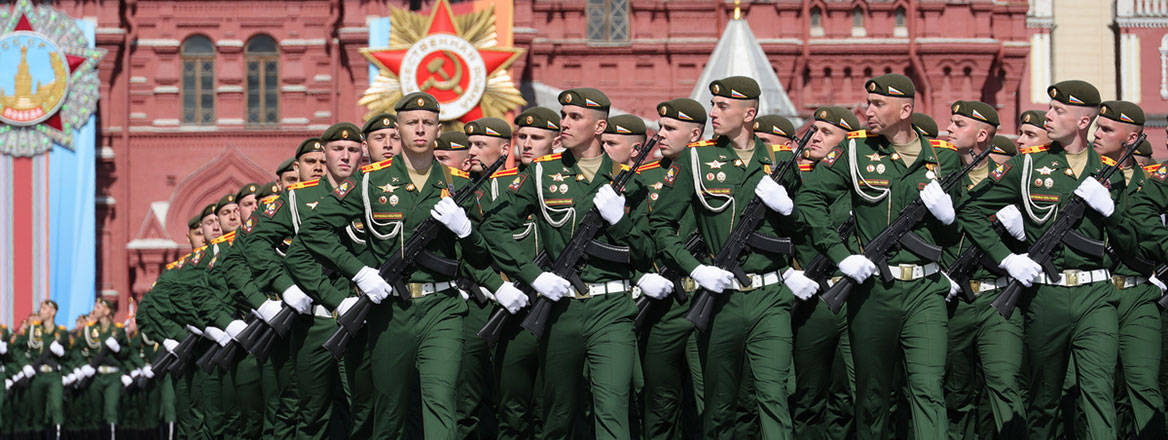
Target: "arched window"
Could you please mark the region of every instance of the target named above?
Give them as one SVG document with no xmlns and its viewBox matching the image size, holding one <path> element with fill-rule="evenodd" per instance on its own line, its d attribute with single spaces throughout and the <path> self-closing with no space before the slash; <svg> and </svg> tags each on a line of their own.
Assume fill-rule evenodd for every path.
<svg viewBox="0 0 1168 440">
<path fill-rule="evenodd" d="M 908 35 L 906 24 L 906 20 L 905 9 L 902 7 L 897 7 L 894 13 L 894 21 L 895 25 L 894 30 L 894 36 L 902 37 Z"/>
<path fill-rule="evenodd" d="M 852 24 L 852 36 L 863 37 L 861 36 L 866 36 L 866 31 L 864 27 L 864 11 L 858 6 L 853 9 L 852 14 L 853 23 Z"/>
<path fill-rule="evenodd" d="M 811 8 L 809 18 L 811 35 L 816 36 L 820 36 L 824 35 L 824 31 L 822 23 L 822 10 L 817 6 Z"/>
<path fill-rule="evenodd" d="M 215 84 L 214 65 L 215 49 L 210 39 L 201 35 L 195 35 L 186 39 L 181 46 L 182 72 L 182 119 L 184 123 L 193 124 L 215 124 L 215 115 L 214 109 L 215 103 Z"/>
<path fill-rule="evenodd" d="M 278 85 L 279 81 L 278 68 L 278 47 L 276 41 L 270 36 L 261 34 L 249 39 L 245 47 L 247 96 L 247 122 L 251 124 L 273 124 L 278 122 Z"/>
</svg>

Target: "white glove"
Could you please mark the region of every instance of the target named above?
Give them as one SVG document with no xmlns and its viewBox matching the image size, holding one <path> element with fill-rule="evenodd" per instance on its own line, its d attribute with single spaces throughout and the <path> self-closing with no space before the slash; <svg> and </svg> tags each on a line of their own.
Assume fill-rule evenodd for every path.
<svg viewBox="0 0 1168 440">
<path fill-rule="evenodd" d="M 2 355 L 6 354 L 8 349 L 7 342 L 2 340 L 0 340 L 0 355 Z"/>
<path fill-rule="evenodd" d="M 112 352 L 117 353 L 120 351 L 120 345 L 114 337 L 110 337 L 105 340 L 105 344 Z"/>
<path fill-rule="evenodd" d="M 21 371 L 16 374 L 12 377 L 12 381 L 17 382 L 21 381 L 25 376 L 25 374 Z"/>
<path fill-rule="evenodd" d="M 176 348 L 180 345 L 178 341 L 171 339 L 164 339 L 163 344 L 164 348 L 169 352 L 173 354 Z"/>
<path fill-rule="evenodd" d="M 458 288 L 458 292 L 461 298 L 465 301 L 469 300 L 470 298 L 470 293 L 466 291 Z"/>
<path fill-rule="evenodd" d="M 148 379 L 152 379 L 154 377 L 154 373 L 151 365 L 147 365 L 141 368 L 141 370 L 142 374 Z"/>
<path fill-rule="evenodd" d="M 1084 199 L 1090 207 L 1101 214 L 1105 217 L 1109 217 L 1114 211 L 1115 206 L 1109 191 L 1094 178 L 1087 178 L 1075 189 L 1074 194 Z"/>
<path fill-rule="evenodd" d="M 24 375 L 24 377 L 33 378 L 36 374 L 35 368 L 34 370 L 31 365 L 25 365 L 21 370 L 21 371 Z"/>
<path fill-rule="evenodd" d="M 355 297 L 346 297 L 339 303 L 336 310 L 338 316 L 342 316 L 346 314 L 349 310 L 359 299 Z"/>
<path fill-rule="evenodd" d="M 393 292 L 392 287 L 381 277 L 376 269 L 366 266 L 361 269 L 352 279 L 357 284 L 359 289 L 367 295 L 375 304 L 379 304 Z"/>
<path fill-rule="evenodd" d="M 1021 254 L 1011 254 L 1002 260 L 998 267 L 1006 270 L 1011 277 L 1017 280 L 1025 286 L 1030 287 L 1034 281 L 1038 278 L 1042 271 L 1042 267 L 1025 253 Z"/>
<path fill-rule="evenodd" d="M 946 302 L 950 302 L 954 298 L 955 298 L 960 290 L 958 284 L 953 280 L 944 272 L 940 272 L 945 278 L 949 284 L 949 291 L 945 298 Z"/>
<path fill-rule="evenodd" d="M 129 372 L 130 377 L 135 378 L 139 377 L 142 373 L 141 368 L 136 369 L 132 370 Z"/>
<path fill-rule="evenodd" d="M 819 288 L 819 284 L 804 275 L 803 271 L 790 268 L 783 274 L 783 283 L 790 288 L 795 296 L 802 300 L 806 300 L 812 297 Z"/>
<path fill-rule="evenodd" d="M 952 199 L 941 187 L 937 181 L 933 179 L 920 193 L 920 197 L 922 201 L 934 217 L 946 225 L 952 224 L 955 219 L 955 214 Z"/>
<path fill-rule="evenodd" d="M 669 295 L 675 287 L 671 281 L 656 273 L 646 273 L 638 279 L 636 284 L 644 294 L 654 299 L 662 299 Z"/>
<path fill-rule="evenodd" d="M 72 384 L 76 379 L 74 375 L 72 374 L 68 374 L 70 375 L 63 376 L 62 379 L 62 385 L 64 386 L 68 386 Z"/>
<path fill-rule="evenodd" d="M 548 298 L 553 301 L 558 301 L 561 297 L 568 296 L 572 288 L 571 283 L 565 279 L 551 272 L 543 272 L 533 281 L 531 285 L 540 295 Z"/>
<path fill-rule="evenodd" d="M 4 384 L 5 382 L 5 391 L 9 390 L 13 385 L 13 380 L 11 379 L 5 379 Z"/>
<path fill-rule="evenodd" d="M 862 283 L 869 277 L 876 272 L 877 269 L 874 263 L 862 254 L 855 254 L 847 257 L 840 262 L 838 266 L 839 270 L 845 275 L 851 278 L 857 282 Z"/>
<path fill-rule="evenodd" d="M 269 299 L 262 303 L 260 307 L 256 310 L 255 315 L 270 325 L 272 321 L 281 309 L 282 301 L 272 300 Z"/>
<path fill-rule="evenodd" d="M 714 266 L 704 265 L 699 265 L 689 274 L 700 287 L 706 290 L 717 293 L 721 293 L 727 288 L 732 287 L 734 283 L 734 275 L 730 272 Z"/>
<path fill-rule="evenodd" d="M 524 307 L 528 306 L 528 297 L 510 282 L 504 282 L 493 294 L 497 302 L 506 309 L 509 313 L 514 314 Z"/>
<path fill-rule="evenodd" d="M 188 324 L 187 323 L 186 328 L 186 329 L 192 333 L 198 336 L 203 336 L 203 331 L 192 325 Z"/>
<path fill-rule="evenodd" d="M 1011 204 L 1000 209 L 996 214 L 999 223 L 1005 228 L 1008 233 L 1016 239 L 1022 241 L 1026 239 L 1023 220 L 1022 216 L 1016 205 Z"/>
<path fill-rule="evenodd" d="M 80 368 L 80 371 L 86 378 L 94 376 L 96 374 L 96 370 L 91 366 L 89 365 L 85 365 Z"/>
<path fill-rule="evenodd" d="M 310 312 L 312 301 L 297 285 L 293 284 L 285 290 L 281 295 L 283 302 L 300 314 L 307 314 Z"/>
<path fill-rule="evenodd" d="M 788 216 L 792 213 L 794 205 L 793 201 L 789 196 L 784 186 L 780 185 L 771 178 L 764 176 L 755 188 L 755 195 L 759 197 L 768 208 L 784 216 Z"/>
<path fill-rule="evenodd" d="M 49 347 L 51 352 L 58 357 L 62 357 L 65 353 L 64 348 L 58 341 L 54 340 Z"/>
<path fill-rule="evenodd" d="M 122 375 L 120 379 L 124 387 L 128 387 L 132 384 L 133 380 L 129 375 Z"/>
<path fill-rule="evenodd" d="M 1156 286 L 1160 289 L 1161 293 L 1168 291 L 1168 287 L 1160 280 L 1154 275 L 1147 280 L 1152 284 Z"/>
<path fill-rule="evenodd" d="M 468 236 L 472 231 L 472 225 L 463 208 L 458 205 L 451 197 L 445 197 L 435 204 L 431 211 L 431 216 L 443 224 L 460 239 Z"/>
<path fill-rule="evenodd" d="M 593 199 L 593 204 L 604 219 L 610 225 L 614 225 L 620 221 L 624 214 L 626 201 L 624 196 L 616 193 L 614 189 L 609 185 L 605 185 L 599 189 Z"/>
<path fill-rule="evenodd" d="M 234 320 L 227 325 L 224 331 L 234 340 L 238 340 L 238 336 L 243 330 L 247 328 L 247 323 L 241 320 Z"/>
<path fill-rule="evenodd" d="M 221 346 L 226 346 L 232 339 L 223 331 L 215 327 L 209 326 L 204 330 L 207 337 Z"/>
</svg>

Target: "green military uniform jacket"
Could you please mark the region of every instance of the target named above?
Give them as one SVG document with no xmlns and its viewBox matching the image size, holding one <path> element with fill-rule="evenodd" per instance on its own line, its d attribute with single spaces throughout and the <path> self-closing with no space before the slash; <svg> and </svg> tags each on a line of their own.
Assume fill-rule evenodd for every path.
<svg viewBox="0 0 1168 440">
<path fill-rule="evenodd" d="M 64 326 L 53 326 L 50 322 L 47 326 L 38 322 L 32 322 L 15 335 L 12 342 L 9 346 L 9 355 L 13 357 L 13 362 L 19 369 L 26 365 L 31 365 L 40 373 L 38 361 L 44 361 L 49 365 L 60 365 L 65 363 L 66 359 L 57 356 L 50 351 L 50 345 L 54 340 L 67 349 L 69 348 L 68 334 Z"/>
<path fill-rule="evenodd" d="M 1112 262 L 1111 272 L 1113 276 L 1130 277 L 1140 276 L 1147 277 L 1153 274 L 1155 269 L 1155 261 L 1142 256 L 1140 252 L 1117 252 L 1113 245 L 1111 254 Z M 1144 185 L 1149 179 L 1143 167 L 1136 166 L 1131 168 L 1132 174 L 1130 180 L 1126 180 L 1125 188 L 1120 199 L 1116 201 L 1116 211 L 1131 212 L 1134 198 L 1142 189 Z M 1136 226 L 1134 230 L 1138 235 L 1142 229 L 1153 229 L 1162 225 L 1157 218 L 1150 222 L 1139 224 L 1129 222 L 1129 226 Z M 1143 243 L 1136 243 L 1137 248 Z M 1133 238 L 1139 240 L 1138 236 Z M 1154 171 L 1157 167 L 1152 167 Z M 1122 173 L 1117 171 L 1117 175 Z"/>
<path fill-rule="evenodd" d="M 673 161 L 667 157 L 662 159 L 642 166 L 637 169 L 637 187 L 646 193 L 641 197 L 646 202 L 642 205 L 646 216 L 651 216 L 658 205 L 663 191 L 667 190 L 666 183 L 668 171 L 673 165 Z M 693 208 L 687 207 L 686 211 L 678 220 L 676 234 L 684 245 L 691 235 L 697 233 L 697 226 L 696 217 L 689 212 Z M 655 272 L 661 272 L 665 270 L 667 265 L 671 265 L 673 269 L 680 272 L 681 268 L 676 266 L 671 258 L 659 248 L 654 259 Z M 701 260 L 705 260 L 708 255 L 704 255 Z M 685 271 L 683 277 L 689 274 Z"/>
<path fill-rule="evenodd" d="M 123 368 L 123 362 L 128 358 L 132 348 L 121 323 L 111 323 L 104 325 L 99 322 L 94 322 L 79 330 L 79 334 L 75 336 L 73 342 L 74 350 L 71 351 L 77 356 L 72 363 L 73 368 L 88 364 L 96 359 L 103 351 L 107 351 L 105 341 L 112 337 L 118 342 L 120 350 L 116 353 L 110 352 L 99 362 L 95 364 L 95 368 L 103 366 Z"/>
<path fill-rule="evenodd" d="M 837 229 L 851 218 L 850 198 L 846 193 L 836 198 L 830 205 L 829 217 L 833 230 Z M 795 256 L 799 269 L 804 269 L 821 254 L 808 239 L 795 245 Z M 858 239 L 853 227 L 852 233 L 842 241 L 850 252 L 856 252 L 859 248 Z M 800 178 L 806 185 L 806 179 L 814 170 L 818 162 L 813 163 L 799 164 Z M 836 269 L 833 273 L 839 273 Z"/>
<path fill-rule="evenodd" d="M 1161 216 L 1168 212 L 1168 162 L 1143 167 L 1147 177 L 1135 193 L 1129 195 L 1129 200 L 1127 205 L 1129 210 L 1128 221 L 1132 228 L 1139 232 L 1140 252 L 1143 257 L 1160 264 L 1168 263 L 1168 228 L 1164 228 L 1164 221 Z"/>
<path fill-rule="evenodd" d="M 907 167 L 886 138 L 860 130 L 847 133 L 848 137 L 828 153 L 811 174 L 805 176 L 805 186 L 795 199 L 803 221 L 810 229 L 810 237 L 815 246 L 837 264 L 853 252 L 842 241 L 832 226 L 830 206 L 840 194 L 849 194 L 851 207 L 856 219 L 856 229 L 861 247 L 883 231 L 909 204 L 918 199 L 920 191 L 931 181 L 961 170 L 961 164 L 955 150 L 933 146 L 926 138 L 918 136 L 922 147 L 915 161 Z M 949 246 L 958 243 L 960 233 L 957 224 L 944 225 L 929 214 L 911 230 L 925 241 L 942 246 Z M 908 264 L 923 265 L 932 262 L 901 248 L 886 258 L 889 265 Z M 959 200 L 964 188 L 950 190 L 955 201 Z"/>
<path fill-rule="evenodd" d="M 746 161 L 741 161 L 727 137 L 693 143 L 667 168 L 661 182 L 661 189 L 649 216 L 649 226 L 664 262 L 680 268 L 683 273 L 689 274 L 702 262 L 684 249 L 684 237 L 677 234 L 683 222 L 693 219 L 711 255 L 716 255 L 723 246 L 746 206 L 755 196 L 754 190 L 758 183 L 772 172 L 774 167 L 783 165 L 792 159 L 793 154 L 788 146 L 767 146 L 760 138 L 754 137 L 753 155 Z M 796 211 L 787 217 L 767 209 L 764 220 L 755 232 L 769 236 L 790 237 L 796 242 L 801 241 L 803 228 L 794 221 L 799 210 L 796 206 Z M 759 252 L 745 252 L 740 266 L 747 273 L 766 273 L 789 266 L 791 257 L 787 255 L 772 255 Z M 792 195 L 799 187 L 798 169 L 791 171 L 780 184 Z"/>
</svg>

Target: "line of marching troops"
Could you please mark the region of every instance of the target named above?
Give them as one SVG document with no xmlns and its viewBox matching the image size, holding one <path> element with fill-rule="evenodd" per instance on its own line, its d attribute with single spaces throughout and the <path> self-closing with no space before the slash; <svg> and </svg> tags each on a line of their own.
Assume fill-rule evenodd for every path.
<svg viewBox="0 0 1168 440">
<path fill-rule="evenodd" d="M 904 75 L 888 74 L 867 80 L 864 122 L 844 107 L 822 107 L 802 131 L 783 117 L 758 115 L 759 84 L 747 77 L 712 81 L 710 107 L 683 97 L 658 104 L 659 130 L 650 138 L 640 117 L 609 114 L 609 99 L 597 89 L 577 88 L 559 94 L 560 113 L 534 106 L 509 122 L 487 117 L 467 123 L 462 132 L 441 132 L 438 101 L 422 91 L 405 95 L 392 113 L 373 116 L 361 127 L 341 122 L 301 144 L 268 184 L 246 184 L 189 219 L 190 253 L 169 264 L 126 325 L 111 322 L 112 306 L 102 300 L 71 332 L 55 325 L 51 301 L 12 334 L 0 327 L 6 389 L 1 430 L 6 438 L 75 437 L 252 438 L 736 438 L 1165 438 L 1163 337 L 1164 267 L 1168 260 L 1168 165 L 1155 164 L 1142 135 L 1145 113 L 1133 102 L 1103 101 L 1092 84 L 1069 80 L 1049 86 L 1050 109 L 1022 113 L 1016 142 L 998 134 L 995 106 L 977 101 L 955 101 L 941 140 L 936 121 L 913 110 L 915 87 Z M 506 154 L 518 167 L 501 167 Z"/>
</svg>

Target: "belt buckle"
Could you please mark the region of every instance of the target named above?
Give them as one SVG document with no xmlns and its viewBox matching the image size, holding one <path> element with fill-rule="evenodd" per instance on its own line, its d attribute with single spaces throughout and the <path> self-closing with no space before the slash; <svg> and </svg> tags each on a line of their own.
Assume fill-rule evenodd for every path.
<svg viewBox="0 0 1168 440">
<path fill-rule="evenodd" d="M 913 270 L 916 265 L 906 264 L 898 264 L 900 275 L 898 278 L 901 281 L 913 281 Z"/>
<path fill-rule="evenodd" d="M 1073 270 L 1064 270 L 1063 275 L 1066 287 L 1076 287 L 1080 285 L 1079 280 L 1079 271 Z"/>
<path fill-rule="evenodd" d="M 1117 290 L 1124 290 L 1126 286 L 1126 282 L 1127 280 L 1125 276 L 1119 275 L 1113 275 L 1112 280 L 1114 285 Z"/>
<path fill-rule="evenodd" d="M 591 298 L 591 286 L 589 286 L 589 292 L 582 292 L 574 288 L 572 290 L 576 293 L 573 296 L 574 299 L 581 299 L 579 300 Z"/>
<path fill-rule="evenodd" d="M 413 299 L 421 298 L 424 293 L 423 292 L 424 283 L 409 283 L 408 286 L 410 297 Z"/>
<path fill-rule="evenodd" d="M 755 276 L 758 276 L 759 284 L 762 285 L 762 279 L 761 275 L 748 275 L 749 280 L 749 284 L 743 285 L 739 279 L 739 287 L 738 291 L 743 292 L 748 292 L 756 289 L 755 285 L 754 287 Z"/>
<path fill-rule="evenodd" d="M 691 278 L 686 277 L 682 281 L 682 287 L 683 291 L 688 292 L 693 292 L 697 289 L 696 282 Z"/>
<path fill-rule="evenodd" d="M 969 286 L 974 296 L 980 295 L 981 291 L 981 281 L 977 280 L 969 280 Z"/>
</svg>

